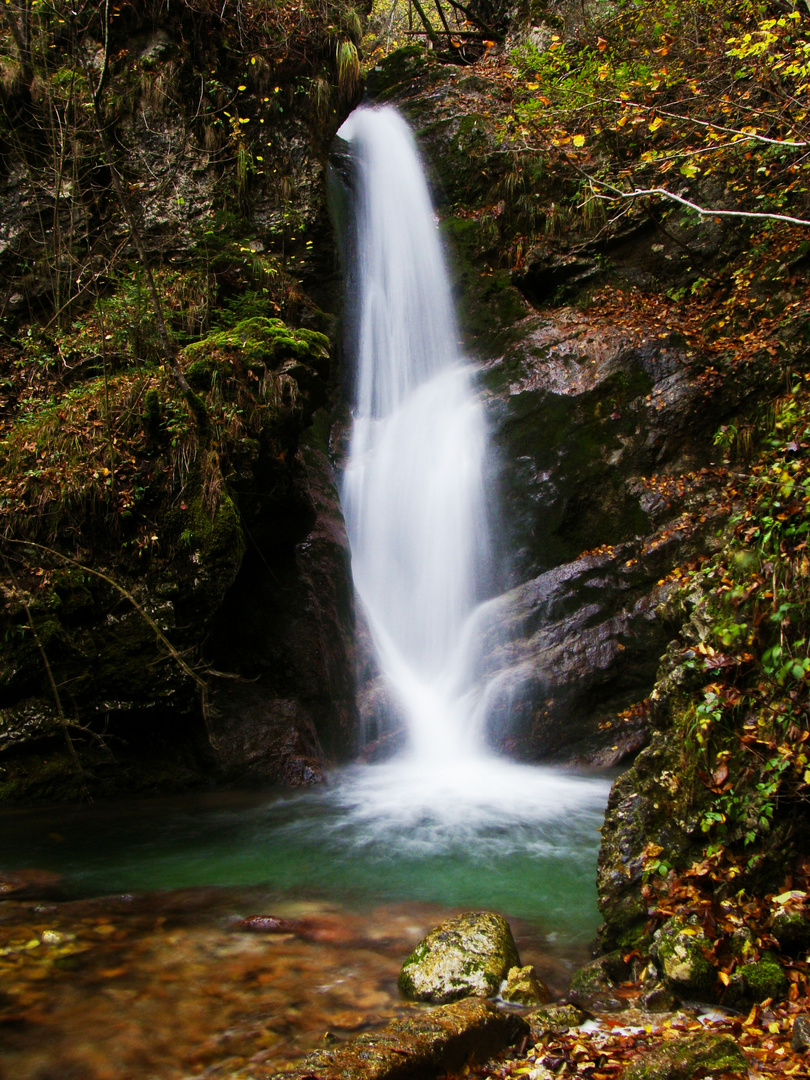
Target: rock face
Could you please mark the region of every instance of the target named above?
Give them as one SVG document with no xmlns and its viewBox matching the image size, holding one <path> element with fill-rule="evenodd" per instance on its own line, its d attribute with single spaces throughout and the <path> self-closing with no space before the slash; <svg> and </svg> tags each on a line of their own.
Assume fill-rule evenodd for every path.
<svg viewBox="0 0 810 1080">
<path fill-rule="evenodd" d="M 277 1074 L 277 1080 L 365 1080 L 418 1080 L 462 1069 L 472 1056 L 481 1062 L 528 1033 L 528 1025 L 519 1016 L 502 1014 L 490 1003 L 472 998 L 393 1021 L 381 1032 L 365 1034 L 338 1048 L 318 1051 L 310 1055 L 294 1070 Z"/>
<path fill-rule="evenodd" d="M 430 932 L 403 963 L 398 983 L 405 996 L 415 1000 L 445 1003 L 470 995 L 495 996 L 511 968 L 520 967 L 517 951 L 509 926 L 502 917 L 490 912 L 468 913 L 447 921 Z"/>
<path fill-rule="evenodd" d="M 3 537 L 12 557 L 1 576 L 3 648 L 0 652 L 0 801 L 180 787 L 214 781 L 310 783 L 319 779 L 326 761 L 346 756 L 355 745 L 354 614 L 347 543 L 328 452 L 329 414 L 340 384 L 334 316 L 338 287 L 323 188 L 325 149 L 352 100 L 337 84 L 334 45 L 361 33 L 355 12 L 304 8 L 306 47 L 299 52 L 274 14 L 235 30 L 229 16 L 178 9 L 132 9 L 111 21 L 100 129 L 80 78 L 62 78 L 104 52 L 89 23 L 76 42 L 45 29 L 0 95 L 4 118 L 22 134 L 4 153 L 0 177 L 0 300 L 7 315 L 0 358 L 0 475 Z M 71 182 L 54 187 L 56 145 L 49 142 L 52 116 L 73 117 Z M 172 375 L 144 271 L 150 266 L 171 345 L 188 388 Z M 137 196 L 127 214 L 110 179 L 113 168 Z M 45 247 L 34 239 L 44 218 L 51 222 Z"/>
</svg>

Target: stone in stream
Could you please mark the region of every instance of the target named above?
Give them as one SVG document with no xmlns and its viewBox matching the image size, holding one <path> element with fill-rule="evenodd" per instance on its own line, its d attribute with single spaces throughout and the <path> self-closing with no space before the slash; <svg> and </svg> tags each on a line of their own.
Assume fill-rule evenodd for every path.
<svg viewBox="0 0 810 1080">
<path fill-rule="evenodd" d="M 415 1008 L 411 1014 L 393 1021 L 380 1031 L 366 1033 L 340 1046 L 316 1051 L 308 1056 L 294 1070 L 276 1074 L 276 1080 L 420 1080 L 461 1069 L 473 1055 L 480 1062 L 529 1034 L 528 1024 L 518 1016 L 501 1013 L 495 1006 L 479 998 L 471 998 L 427 1011 Z"/>
<path fill-rule="evenodd" d="M 497 994 L 510 969 L 521 966 L 509 924 L 500 916 L 490 912 L 470 912 L 446 921 L 428 933 L 403 963 L 397 983 L 405 996 L 414 1000 L 446 1003 L 469 995 L 492 996 Z"/>
</svg>

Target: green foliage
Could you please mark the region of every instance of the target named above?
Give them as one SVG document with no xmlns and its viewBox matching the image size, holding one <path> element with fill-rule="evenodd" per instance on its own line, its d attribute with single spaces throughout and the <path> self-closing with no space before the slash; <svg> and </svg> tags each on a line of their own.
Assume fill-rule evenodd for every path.
<svg viewBox="0 0 810 1080">
<path fill-rule="evenodd" d="M 739 497 L 726 546 L 700 570 L 690 574 L 684 591 L 699 595 L 700 624 L 706 628 L 697 644 L 684 649 L 683 665 L 706 679 L 698 698 L 679 713 L 678 722 L 683 736 L 685 763 L 697 777 L 696 799 L 700 807 L 699 827 L 710 841 L 709 852 L 735 842 L 755 851 L 765 845 L 777 819 L 785 822 L 810 793 L 810 774 L 806 744 L 810 736 L 810 562 L 807 557 L 808 511 L 810 507 L 810 398 L 803 378 L 794 378 L 790 393 L 778 399 L 760 419 L 761 456 L 750 465 L 747 482 Z"/>
</svg>

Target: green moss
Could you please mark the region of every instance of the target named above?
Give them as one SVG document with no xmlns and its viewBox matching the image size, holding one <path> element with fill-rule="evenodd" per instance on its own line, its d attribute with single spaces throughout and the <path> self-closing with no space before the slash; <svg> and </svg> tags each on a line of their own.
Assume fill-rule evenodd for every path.
<svg viewBox="0 0 810 1080">
<path fill-rule="evenodd" d="M 642 1054 L 628 1066 L 623 1075 L 623 1080 L 692 1080 L 696 1077 L 717 1074 L 748 1077 L 748 1070 L 746 1058 L 731 1035 L 701 1034 L 683 1037 L 661 1044 Z"/>
<path fill-rule="evenodd" d="M 292 330 L 279 318 L 253 317 L 244 320 L 230 328 L 216 332 L 186 347 L 184 351 L 187 375 L 193 372 L 195 377 L 209 381 L 221 358 L 237 356 L 249 370 L 277 367 L 283 360 L 292 358 L 310 362 L 320 367 L 329 357 L 330 343 L 326 335 L 307 329 Z"/>
<path fill-rule="evenodd" d="M 746 964 L 737 969 L 730 983 L 728 997 L 731 1002 L 738 1003 L 743 1001 L 760 1002 L 770 998 L 777 1002 L 785 998 L 789 989 L 789 981 L 783 969 L 776 958 L 770 954 L 765 954 L 757 961 Z"/>
</svg>

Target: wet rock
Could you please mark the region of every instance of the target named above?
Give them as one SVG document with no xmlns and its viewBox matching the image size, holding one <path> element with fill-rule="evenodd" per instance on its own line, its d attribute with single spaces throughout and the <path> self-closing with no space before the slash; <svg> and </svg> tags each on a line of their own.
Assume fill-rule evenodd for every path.
<svg viewBox="0 0 810 1080">
<path fill-rule="evenodd" d="M 550 1001 L 552 996 L 547 986 L 540 981 L 533 967 L 527 966 L 521 968 L 514 967 L 510 969 L 500 991 L 500 996 L 503 1001 L 512 1004 L 528 1006 L 546 1003 Z"/>
<path fill-rule="evenodd" d="M 705 954 L 709 942 L 699 925 L 686 922 L 678 917 L 672 917 L 655 933 L 651 952 L 670 987 L 677 993 L 695 996 L 710 996 L 716 984 L 716 970 Z"/>
<path fill-rule="evenodd" d="M 787 910 L 783 909 L 774 916 L 772 927 L 772 932 L 782 951 L 790 955 L 796 955 L 810 949 L 810 920 L 804 910 Z"/>
<path fill-rule="evenodd" d="M 277 1074 L 277 1080 L 419 1080 L 461 1069 L 473 1055 L 481 1061 L 528 1034 L 528 1026 L 520 1017 L 501 1013 L 491 1004 L 474 997 L 429 1011 L 415 1011 L 410 1015 L 392 1022 L 380 1032 L 367 1033 L 337 1048 L 319 1050 L 308 1056 L 296 1069 Z"/>
<path fill-rule="evenodd" d="M 573 1004 L 548 1005 L 532 1011 L 525 1015 L 525 1019 L 530 1026 L 532 1040 L 537 1043 L 545 1034 L 560 1034 L 582 1025 L 587 1020 L 587 1014 Z"/>
<path fill-rule="evenodd" d="M 572 978 L 568 996 L 573 1003 L 589 1011 L 600 1012 L 615 1012 L 627 1008 L 627 1002 L 616 994 L 616 984 L 610 972 L 610 958 L 600 957 L 578 970 Z"/>
<path fill-rule="evenodd" d="M 664 1013 L 673 1011 L 676 1007 L 677 1000 L 670 986 L 662 982 L 657 982 L 650 988 L 643 991 L 639 998 L 639 1004 L 644 1011 L 651 1013 Z"/>
<path fill-rule="evenodd" d="M 643 1053 L 629 1065 L 622 1075 L 624 1080 L 689 1080 L 712 1073 L 730 1077 L 748 1078 L 748 1068 L 746 1058 L 734 1039 L 727 1035 L 700 1034 L 678 1038 L 659 1045 Z"/>
<path fill-rule="evenodd" d="M 470 995 L 491 996 L 497 994 L 502 982 L 511 968 L 521 966 L 509 924 L 499 915 L 488 912 L 472 912 L 448 920 L 430 932 L 417 946 L 403 964 L 397 983 L 405 996 L 418 1001 L 448 1002 Z"/>
<path fill-rule="evenodd" d="M 795 1053 L 803 1053 L 810 1049 L 810 1016 L 801 1013 L 794 1021 L 791 1044 L 792 1048 Z"/>
<path fill-rule="evenodd" d="M 765 954 L 757 961 L 745 964 L 737 968 L 729 984 L 726 1000 L 731 1004 L 740 1004 L 746 1002 L 760 1002 L 770 998 L 777 1002 L 785 998 L 791 985 L 779 961 L 773 955 Z"/>
</svg>

